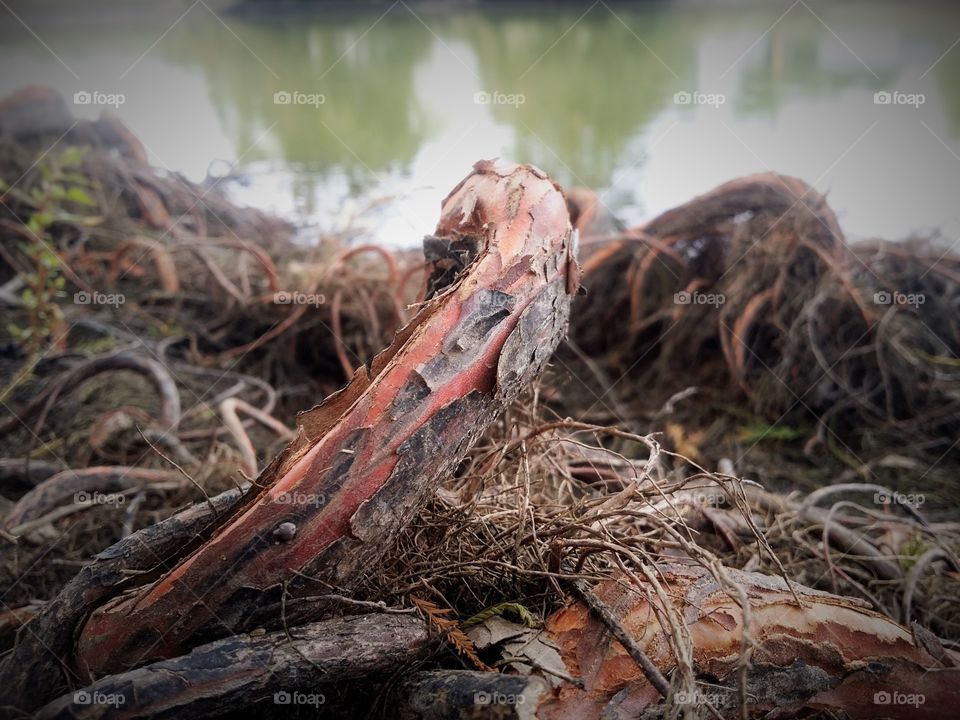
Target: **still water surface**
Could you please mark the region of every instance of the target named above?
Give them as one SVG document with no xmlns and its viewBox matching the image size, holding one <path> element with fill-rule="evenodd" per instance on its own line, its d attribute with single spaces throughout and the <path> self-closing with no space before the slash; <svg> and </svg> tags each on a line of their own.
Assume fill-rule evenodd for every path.
<svg viewBox="0 0 960 720">
<path fill-rule="evenodd" d="M 57 3 L 12 4 L 25 26 L 0 8 L 0 94 L 31 82 L 53 86 L 70 98 L 78 91 L 124 94 L 117 113 L 145 143 L 153 162 L 197 179 L 231 173 L 222 185 L 243 203 L 276 210 L 306 225 L 305 237 L 359 225 L 385 243 L 412 244 L 433 227 L 441 199 L 477 159 L 497 156 L 536 163 L 565 185 L 588 185 L 600 191 L 602 201 L 626 222 L 638 222 L 736 175 L 772 169 L 804 178 L 828 195 L 849 235 L 897 238 L 913 233 L 939 232 L 950 244 L 960 237 L 960 10 L 948 4 L 866 3 L 603 3 L 452 10 L 441 3 L 325 13 L 231 14 L 219 3 Z M 102 108 L 77 104 L 75 114 L 94 118 Z"/>
</svg>

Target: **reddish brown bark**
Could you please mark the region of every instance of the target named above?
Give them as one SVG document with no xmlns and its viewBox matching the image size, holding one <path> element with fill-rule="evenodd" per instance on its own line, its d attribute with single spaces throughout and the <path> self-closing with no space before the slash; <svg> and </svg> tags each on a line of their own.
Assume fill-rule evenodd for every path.
<svg viewBox="0 0 960 720">
<path fill-rule="evenodd" d="M 819 592 L 761 574 L 724 570 L 732 585 L 723 588 L 705 568 L 674 563 L 661 565 L 656 573 L 668 599 L 666 606 L 645 581 L 639 589 L 626 578 L 608 581 L 592 590 L 614 620 L 664 675 L 675 678 L 678 668 L 675 652 L 657 613 L 669 606 L 691 640 L 689 656 L 693 675 L 702 682 L 694 691 L 677 685 L 665 702 L 629 653 L 612 636 L 609 623 L 578 601 L 551 616 L 542 631 L 524 629 L 559 647 L 567 678 L 534 670 L 530 676 L 448 670 L 406 675 L 389 702 L 401 718 L 505 717 L 555 719 L 660 717 L 667 704 L 691 717 L 707 717 L 707 701 L 722 718 L 741 717 L 738 671 L 744 636 L 744 611 L 736 588 L 742 589 L 748 601 L 752 642 L 746 678 L 746 717 L 799 718 L 821 710 L 851 718 L 949 718 L 960 695 L 960 674 L 954 653 L 944 650 L 928 632 L 911 631 L 866 608 L 861 601 Z M 124 695 L 122 706 L 76 704 L 71 694 L 47 705 L 41 717 L 169 717 L 173 712 L 208 718 L 305 684 L 324 692 L 355 680 L 362 687 L 421 656 L 428 648 L 426 624 L 412 617 L 370 615 L 359 618 L 306 625 L 292 630 L 292 646 L 283 631 L 217 640 L 180 657 L 104 678 L 85 689 L 87 695 Z"/>
<path fill-rule="evenodd" d="M 200 641 L 238 631 L 277 616 L 285 582 L 294 596 L 311 584 L 304 576 L 348 588 L 389 546 L 445 473 L 453 469 L 482 430 L 541 370 L 566 330 L 569 308 L 568 265 L 572 262 L 571 233 L 565 201 L 559 189 L 536 168 L 480 163 L 445 201 L 435 238 L 428 239 L 428 256 L 434 255 L 434 289 L 440 291 L 368 367 L 361 367 L 346 388 L 301 417 L 298 438 L 260 475 L 253 490 L 199 547 L 150 584 L 133 588 L 94 612 L 80 634 L 77 665 L 97 675 L 180 654 Z"/>
<path fill-rule="evenodd" d="M 735 586 L 743 589 L 749 605 L 749 623 L 745 625 L 743 608 L 736 592 L 727 592 L 704 567 L 664 564 L 656 569 L 672 609 L 690 635 L 694 677 L 710 682 L 694 690 L 675 692 L 670 701 L 696 708 L 703 714 L 706 700 L 725 718 L 741 717 L 737 670 L 746 628 L 753 642 L 746 679 L 748 717 L 804 717 L 815 711 L 840 712 L 852 720 L 878 718 L 951 718 L 960 703 L 960 674 L 954 654 L 944 650 L 928 632 L 922 638 L 858 601 L 793 585 L 801 606 L 783 580 L 755 573 L 726 570 Z M 539 705 L 537 716 L 546 720 L 564 720 L 636 717 L 662 699 L 624 648 L 612 638 L 607 627 L 581 602 L 557 612 L 547 623 L 547 633 L 557 642 L 569 671 L 584 681 L 583 689 L 565 683 Z M 637 592 L 627 580 L 603 583 L 594 590 L 660 671 L 668 676 L 678 668 L 675 655 L 656 614 L 665 608 L 648 583 Z"/>
</svg>

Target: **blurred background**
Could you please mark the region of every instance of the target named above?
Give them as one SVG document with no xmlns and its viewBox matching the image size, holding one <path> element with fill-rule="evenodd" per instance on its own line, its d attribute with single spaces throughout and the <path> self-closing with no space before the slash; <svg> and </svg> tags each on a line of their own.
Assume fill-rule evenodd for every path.
<svg viewBox="0 0 960 720">
<path fill-rule="evenodd" d="M 770 170 L 802 177 L 828 196 L 849 238 L 940 234 L 951 243 L 960 237 L 960 214 L 955 191 L 960 175 L 960 7 L 953 3 L 779 1 L 775 2 L 357 3 L 178 0 L 172 2 L 8 0 L 0 4 L 0 97 L 33 82 L 61 91 L 78 117 L 95 119 L 103 109 L 112 109 L 145 145 L 152 163 L 199 181 L 217 177 L 235 202 L 277 212 L 303 227 L 305 238 L 350 227 L 392 246 L 414 245 L 431 229 L 441 198 L 478 158 L 502 157 L 538 164 L 565 186 L 582 185 L 596 189 L 605 208 L 633 225 L 735 176 Z"/>
<path fill-rule="evenodd" d="M 407 348 L 436 336 L 428 325 L 469 294 L 445 342 L 393 356 L 410 380 L 396 398 L 345 413 L 337 399 L 322 441 L 366 437 L 364 423 L 424 428 L 449 468 L 418 501 L 416 517 L 392 550 L 343 588 L 345 604 L 412 606 L 454 628 L 515 603 L 537 624 L 567 603 L 567 580 L 643 574 L 681 557 L 744 571 L 744 587 L 769 588 L 769 575 L 864 601 L 931 653 L 928 666 L 870 657 L 856 680 L 849 660 L 891 642 L 829 630 L 767 652 L 792 666 L 758 676 L 757 689 L 787 692 L 792 711 L 776 696 L 756 712 L 874 718 L 896 693 L 927 696 L 931 718 L 956 705 L 953 684 L 939 672 L 949 649 L 960 667 L 960 187 L 960 4 L 931 2 L 783 0 L 348 2 L 240 0 L 0 0 L 0 661 L 0 707 L 33 709 L 69 690 L 59 668 L 86 668 L 81 630 L 92 604 L 66 619 L 54 597 L 101 552 L 200 501 L 249 502 L 274 490 L 276 459 L 296 436 L 320 443 L 317 417 L 300 415 L 371 367 L 384 394 L 398 389 L 374 357 L 398 337 Z M 474 387 L 477 365 L 456 366 L 462 328 L 498 303 L 509 304 L 523 257 L 492 287 L 431 297 L 439 281 L 452 281 L 475 239 L 485 253 L 501 226 L 443 228 L 427 249 L 444 198 L 483 158 L 537 164 L 561 185 L 581 247 L 567 333 L 536 382 L 494 418 L 465 457 L 447 411 L 460 400 L 421 399 L 414 377 L 433 362 L 456 376 L 446 388 Z M 299 536 L 302 549 L 318 507 L 335 496 L 337 524 L 357 530 L 345 507 L 383 477 L 381 463 L 366 477 L 307 473 L 283 486 L 296 491 L 235 557 Z M 399 717 L 372 680 L 333 688 L 323 678 L 327 717 Z M 717 675 L 733 644 L 694 655 L 684 646 L 674 656 L 709 689 L 740 687 L 741 663 Z M 214 684 L 203 681 L 174 698 L 124 690 L 131 701 L 194 702 L 212 715 L 228 709 Z M 223 554 L 237 598 L 255 589 L 288 587 L 284 559 L 249 584 Z M 291 718 L 288 688 L 285 703 L 263 691 L 242 717 Z M 514 200 L 504 183 L 474 196 L 480 215 Z M 289 617 L 267 603 L 245 620 L 286 630 Z M 195 548 L 192 529 L 179 547 L 135 562 L 181 561 Z M 810 668 L 840 657 L 835 684 L 811 684 Z M 632 701 L 612 682 L 600 703 L 650 702 L 644 685 Z M 841 687 L 863 693 L 863 713 L 849 713 Z M 128 637 L 167 638 L 165 629 L 145 623 Z M 210 544 L 243 535 L 209 529 Z M 144 572 L 108 592 L 154 580 Z M 566 236 L 561 209 L 548 232 Z M 463 666 L 451 650 L 437 666 Z M 430 591 L 433 613 L 412 594 Z M 220 616 L 240 617 L 230 598 Z M 898 668 L 881 683 L 875 667 Z M 494 650 L 477 667 L 502 663 Z"/>
</svg>

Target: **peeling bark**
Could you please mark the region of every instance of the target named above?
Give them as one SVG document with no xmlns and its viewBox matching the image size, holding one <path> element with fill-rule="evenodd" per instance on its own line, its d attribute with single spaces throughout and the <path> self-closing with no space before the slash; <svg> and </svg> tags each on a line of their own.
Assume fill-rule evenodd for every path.
<svg viewBox="0 0 960 720">
<path fill-rule="evenodd" d="M 416 617 L 372 614 L 309 624 L 284 632 L 230 637 L 197 648 L 185 656 L 156 663 L 105 678 L 77 692 L 60 697 L 37 711 L 36 719 L 72 718 L 76 720 L 159 720 L 163 718 L 208 717 L 241 710 L 254 703 L 272 698 L 279 712 L 295 691 L 312 696 L 313 704 L 329 713 L 339 683 L 393 671 L 403 663 L 423 658 L 434 646 L 426 624 Z"/>
<path fill-rule="evenodd" d="M 361 367 L 346 388 L 300 417 L 298 436 L 260 475 L 252 490 L 206 541 L 168 571 L 99 607 L 85 624 L 78 642 L 77 664 L 95 676 L 124 670 L 155 659 L 176 656 L 200 642 L 253 627 L 276 610 L 285 590 L 292 595 L 309 594 L 308 575 L 323 584 L 348 588 L 381 556 L 433 490 L 438 479 L 452 471 L 481 432 L 542 369 L 566 331 L 569 309 L 568 267 L 572 262 L 570 225 L 563 195 L 547 177 L 532 167 L 501 167 L 484 161 L 445 200 L 432 247 L 464 248 L 446 268 L 434 260 L 434 296 L 369 367 Z M 455 275 L 457 262 L 466 268 Z"/>
<path fill-rule="evenodd" d="M 480 717 L 590 720 L 662 716 L 679 711 L 686 717 L 707 717 L 705 703 L 709 702 L 722 718 L 758 717 L 798 718 L 825 711 L 855 720 L 875 718 L 950 718 L 960 698 L 960 670 L 956 653 L 946 650 L 928 633 L 921 636 L 868 609 L 864 602 L 786 583 L 780 578 L 725 569 L 731 583 L 744 592 L 749 604 L 749 627 L 737 593 L 728 591 L 702 566 L 673 563 L 659 566 L 657 574 L 670 602 L 666 608 L 647 584 L 636 590 L 625 577 L 604 582 L 591 591 L 665 676 L 678 670 L 674 650 L 658 618 L 668 608 L 679 618 L 691 640 L 692 670 L 701 683 L 695 692 L 675 690 L 666 703 L 625 648 L 610 635 L 609 624 L 584 603 L 575 602 L 551 616 L 542 632 L 559 650 L 567 674 L 533 672 L 525 676 L 445 670 L 407 675 L 390 695 L 398 717 L 430 719 Z M 292 643 L 283 632 L 255 633 L 212 642 L 184 656 L 106 677 L 85 689 L 89 695 L 124 697 L 123 704 L 78 705 L 71 693 L 40 709 L 39 717 L 157 718 L 181 716 L 214 717 L 267 697 L 272 692 L 306 688 L 368 686 L 372 679 L 423 655 L 432 647 L 424 623 L 415 617 L 368 615 L 305 625 L 291 630 Z M 746 715 L 741 713 L 738 679 L 745 628 L 753 642 L 746 682 Z"/>
<path fill-rule="evenodd" d="M 727 569 L 728 577 L 745 592 L 749 602 L 748 634 L 754 642 L 746 684 L 748 717 L 805 717 L 816 711 L 841 712 L 851 720 L 879 718 L 953 718 L 960 701 L 960 674 L 954 655 L 943 649 L 943 659 L 938 659 L 907 629 L 868 608 L 860 601 L 792 585 L 804 606 L 799 606 L 783 579 Z M 547 632 L 558 645 L 569 671 L 583 679 L 584 689 L 565 684 L 539 706 L 537 716 L 546 720 L 589 718 L 631 718 L 648 711 L 656 715 L 660 696 L 624 648 L 611 638 L 606 626 L 580 602 L 555 613 L 547 622 Z M 693 669 L 698 679 L 707 681 L 696 694 L 674 693 L 670 702 L 695 708 L 705 717 L 704 700 L 709 700 L 724 718 L 741 717 L 738 693 L 738 666 L 745 629 L 743 607 L 702 566 L 662 565 L 657 570 L 675 613 L 682 619 L 692 640 Z M 654 608 L 663 609 L 650 586 L 635 591 L 625 581 L 601 583 L 594 591 L 666 676 L 678 667 L 667 636 L 654 614 Z"/>
<path fill-rule="evenodd" d="M 224 513 L 242 497 L 240 490 L 230 490 L 211 499 L 209 503 L 197 504 L 155 525 L 143 529 L 123 539 L 98 555 L 92 564 L 81 570 L 41 612 L 20 630 L 17 643 L 0 666 L 0 716 L 4 707 L 28 711 L 33 710 L 69 687 L 65 661 L 72 653 L 75 630 L 86 614 L 100 602 L 109 597 L 133 575 L 168 566 L 166 561 L 201 536 L 214 520 L 217 513 Z"/>
</svg>

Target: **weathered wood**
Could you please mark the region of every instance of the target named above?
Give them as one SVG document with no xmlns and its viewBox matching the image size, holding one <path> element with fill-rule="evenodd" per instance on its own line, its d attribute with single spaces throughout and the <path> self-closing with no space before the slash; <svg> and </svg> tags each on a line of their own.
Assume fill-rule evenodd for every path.
<svg viewBox="0 0 960 720">
<path fill-rule="evenodd" d="M 204 503 L 197 504 L 155 525 L 143 529 L 123 539 L 98 555 L 90 565 L 81 570 L 41 612 L 20 630 L 18 642 L 0 665 L 0 717 L 4 707 L 30 711 L 69 688 L 67 663 L 73 650 L 74 634 L 78 625 L 96 604 L 115 593 L 138 574 L 163 569 L 166 561 L 192 542 L 196 542 L 210 527 L 217 513 L 224 513 L 241 498 L 241 491 L 237 489 L 225 492 Z"/>
<path fill-rule="evenodd" d="M 725 570 L 735 588 L 723 588 L 703 566 L 661 564 L 656 570 L 670 603 L 666 608 L 647 583 L 639 591 L 629 588 L 630 580 L 602 582 L 594 591 L 663 673 L 669 676 L 679 666 L 665 630 L 658 620 L 667 609 L 679 618 L 689 636 L 693 676 L 708 679 L 710 683 L 673 694 L 669 702 L 703 708 L 708 700 L 723 718 L 741 717 L 739 686 L 741 649 L 745 636 L 752 640 L 746 683 L 747 717 L 805 717 L 816 711 L 841 713 L 852 720 L 878 718 L 953 718 L 960 703 L 960 674 L 955 654 L 942 649 L 939 660 L 907 629 L 866 607 L 864 602 L 793 585 L 802 607 L 782 579 L 755 573 Z M 635 717 L 656 707 L 662 699 L 626 650 L 612 638 L 606 626 L 584 603 L 575 603 L 551 616 L 546 631 L 558 645 L 569 671 L 583 680 L 583 689 L 566 684 L 538 706 L 537 717 L 546 720 Z M 748 623 L 736 589 L 740 587 L 749 603 Z"/>
<path fill-rule="evenodd" d="M 250 493 L 210 538 L 155 582 L 134 589 L 96 609 L 83 629 L 78 644 L 78 664 L 95 675 L 120 671 L 159 658 L 177 656 L 197 643 L 252 627 L 264 620 L 263 608 L 276 606 L 283 595 L 318 590 L 303 578 L 313 577 L 323 585 L 350 587 L 380 557 L 434 489 L 437 481 L 455 468 L 471 444 L 507 404 L 540 373 L 566 331 L 569 309 L 568 266 L 572 265 L 571 231 L 563 194 L 542 172 L 528 166 L 498 166 L 484 161 L 446 198 L 432 245 L 446 243 L 467 266 L 450 287 L 435 282 L 436 295 L 368 367 L 361 367 L 346 388 L 299 418 L 299 435 L 261 475 Z M 476 245 L 475 257 L 463 256 L 462 247 Z"/>
<path fill-rule="evenodd" d="M 960 675 L 956 653 L 946 650 L 928 633 L 922 638 L 866 607 L 865 603 L 794 585 L 763 574 L 724 570 L 733 587 L 720 585 L 704 567 L 672 563 L 659 566 L 657 574 L 669 600 L 667 608 L 646 583 L 638 591 L 627 578 L 602 583 L 592 591 L 666 677 L 677 672 L 677 658 L 659 619 L 670 609 L 686 628 L 694 676 L 710 680 L 695 691 L 675 691 L 668 702 L 700 708 L 708 701 L 724 717 L 740 717 L 738 681 L 744 629 L 753 642 L 746 681 L 748 717 L 764 717 L 775 708 L 780 718 L 803 717 L 814 711 L 843 711 L 851 718 L 950 717 L 960 698 Z M 386 665 L 366 665 L 366 656 L 339 636 L 326 644 L 343 626 L 333 620 L 292 631 L 298 643 L 284 647 L 284 633 L 258 634 L 217 641 L 186 656 L 101 679 L 87 691 L 135 698 L 136 705 L 112 708 L 109 704 L 78 710 L 68 695 L 43 710 L 50 717 L 147 717 L 171 717 L 187 709 L 192 716 L 217 715 L 273 688 L 301 688 L 314 682 L 297 647 L 301 639 L 312 643 L 308 666 L 318 662 L 325 682 L 360 681 L 422 651 L 419 642 L 391 651 L 365 644 L 371 658 L 382 657 Z M 633 717 L 645 712 L 663 714 L 662 698 L 624 647 L 611 636 L 608 624 L 584 603 L 573 603 L 548 619 L 544 632 L 559 648 L 568 673 L 582 682 L 582 687 L 555 675 L 526 677 L 457 671 L 418 673 L 405 678 L 394 692 L 401 718 L 536 717 L 552 720 L 565 718 Z M 375 615 L 341 622 L 401 627 L 418 639 L 424 627 L 418 619 Z M 45 674 L 29 675 L 38 684 L 59 677 L 54 666 Z M 63 645 L 65 633 L 51 635 L 48 612 L 45 639 Z M 31 691 L 43 698 L 46 685 L 21 686 L 21 694 Z M 742 589 L 750 607 L 748 623 L 736 588 Z M 111 565 L 111 557 L 98 561 L 102 572 Z M 95 593 L 104 587 L 87 582 Z"/>
<path fill-rule="evenodd" d="M 536 676 L 522 676 L 459 670 L 441 670 L 415 673 L 402 680 L 392 694 L 390 705 L 395 708 L 396 717 L 402 720 L 474 720 L 480 718 L 496 720 L 528 720 L 533 717 L 540 700 L 550 691 L 547 682 Z"/>
<path fill-rule="evenodd" d="M 308 704 L 322 711 L 333 700 L 338 688 L 348 681 L 387 673 L 425 656 L 436 645 L 425 623 L 413 615 L 370 614 L 314 623 L 270 634 L 232 636 L 197 648 L 185 656 L 157 662 L 121 674 L 109 676 L 81 690 L 58 698 L 36 712 L 37 719 L 50 720 L 63 718 L 109 720 L 213 717 L 242 709 L 257 702 L 274 700 L 279 716 L 291 704 Z"/>
</svg>

